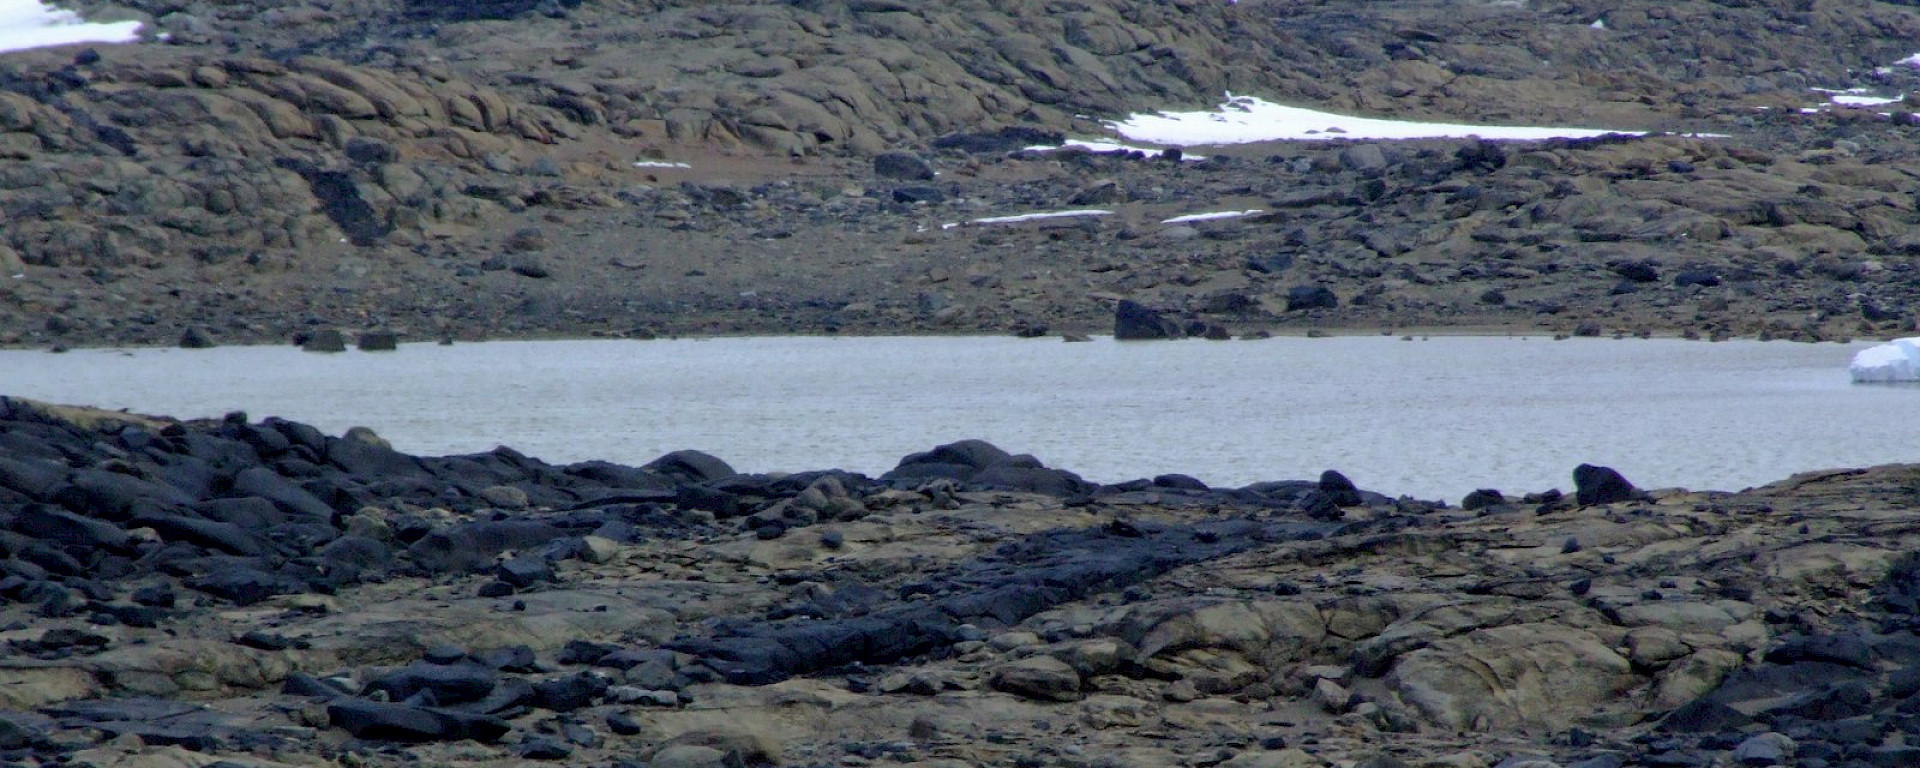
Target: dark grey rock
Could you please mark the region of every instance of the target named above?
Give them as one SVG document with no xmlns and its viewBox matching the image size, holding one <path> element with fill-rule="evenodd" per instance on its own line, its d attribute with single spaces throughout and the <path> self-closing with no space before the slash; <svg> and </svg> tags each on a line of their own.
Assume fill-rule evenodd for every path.
<svg viewBox="0 0 1920 768">
<path fill-rule="evenodd" d="M 305 584 L 292 578 L 242 565 L 227 565 L 200 576 L 188 579 L 186 584 L 191 588 L 204 593 L 229 600 L 239 605 L 251 605 L 281 594 L 297 594 L 309 591 Z"/>
<path fill-rule="evenodd" d="M 1576 487 L 1576 501 L 1582 505 L 1608 504 L 1631 500 L 1638 495 L 1637 489 L 1618 472 L 1608 467 L 1582 464 L 1573 470 L 1573 477 Z"/>
<path fill-rule="evenodd" d="M 296 340 L 303 350 L 309 352 L 345 352 L 347 347 L 345 335 L 336 329 L 319 329 Z"/>
<path fill-rule="evenodd" d="M 328 705 L 327 711 L 330 723 L 358 738 L 370 740 L 414 742 L 454 741 L 469 739 L 484 743 L 498 742 L 512 727 L 500 718 L 429 707 L 419 707 L 357 699 L 341 699 Z"/>
<path fill-rule="evenodd" d="M 1337 506 L 1345 507 L 1362 505 L 1363 501 L 1359 491 L 1352 481 L 1337 470 L 1325 470 L 1318 480 L 1318 490 L 1327 495 L 1330 502 Z"/>
<path fill-rule="evenodd" d="M 190 326 L 182 333 L 178 344 L 181 348 L 190 349 L 204 349 L 216 347 L 218 343 L 209 331 L 199 326 Z"/>
<path fill-rule="evenodd" d="M 393 351 L 397 349 L 398 335 L 391 331 L 369 331 L 361 334 L 357 341 L 357 347 L 362 351 Z"/>
<path fill-rule="evenodd" d="M 937 177 L 932 165 L 914 153 L 897 151 L 883 153 L 874 157 L 873 164 L 874 173 L 881 178 L 906 181 L 930 181 Z"/>
<path fill-rule="evenodd" d="M 1287 296 L 1287 312 L 1317 309 L 1333 309 L 1339 306 L 1338 296 L 1328 287 L 1319 285 L 1299 285 L 1289 290 Z"/>
<path fill-rule="evenodd" d="M 346 141 L 343 150 L 349 159 L 356 163 L 369 164 L 391 163 L 399 159 L 399 152 L 392 143 L 382 139 L 366 136 L 352 136 Z"/>
<path fill-rule="evenodd" d="M 645 465 L 644 469 L 672 477 L 682 482 L 698 483 L 723 479 L 738 474 L 729 464 L 719 458 L 698 450 L 681 450 L 666 454 Z"/>
<path fill-rule="evenodd" d="M 366 692 L 385 692 L 391 701 L 403 701 L 413 698 L 423 692 L 430 692 L 434 705 L 448 705 L 477 701 L 487 697 L 500 682 L 498 674 L 493 670 L 479 664 L 469 663 L 446 664 L 414 663 L 377 678 L 366 685 Z"/>
<path fill-rule="evenodd" d="M 1129 300 L 1121 300 L 1116 308 L 1115 315 L 1114 336 L 1115 340 L 1159 340 L 1184 338 L 1185 333 L 1178 323 L 1139 303 Z"/>
<path fill-rule="evenodd" d="M 524 589 L 535 584 L 552 581 L 555 575 L 551 565 L 542 557 L 517 557 L 499 565 L 495 570 L 495 576 L 501 581 L 513 586 L 517 589 Z"/>
<path fill-rule="evenodd" d="M 1465 496 L 1461 503 L 1461 509 L 1471 511 L 1506 503 L 1508 501 L 1501 492 L 1495 489 L 1477 489 Z"/>
</svg>

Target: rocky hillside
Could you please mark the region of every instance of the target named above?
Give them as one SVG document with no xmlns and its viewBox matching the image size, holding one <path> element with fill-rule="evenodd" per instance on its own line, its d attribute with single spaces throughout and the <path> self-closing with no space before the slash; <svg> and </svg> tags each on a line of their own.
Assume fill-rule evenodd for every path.
<svg viewBox="0 0 1920 768">
<path fill-rule="evenodd" d="M 1824 88 L 1876 86 L 1893 95 L 1920 84 L 1911 66 L 1884 67 L 1914 52 L 1920 24 L 1911 8 L 1885 3 L 1114 2 L 412 2 L 129 4 L 94 14 L 140 16 L 166 41 L 0 56 L 0 268 L 24 276 L 1 288 L 0 334 L 8 344 L 171 343 L 192 325 L 226 340 L 279 340 L 316 325 L 388 326 L 411 336 L 548 333 L 1091 330 L 1104 326 L 1116 294 L 1196 316 L 1218 303 L 1262 310 L 1213 319 L 1242 327 L 1452 325 L 1837 337 L 1905 326 L 1913 200 L 1909 118 L 1851 109 L 1801 115 Z M 1337 143 L 1223 150 L 1221 162 L 1180 171 L 1135 163 L 1005 157 L 1032 140 L 1103 133 L 1102 120 L 1145 109 L 1210 106 L 1230 91 L 1345 112 L 1495 123 L 1577 124 L 1640 131 L 1714 132 L 1713 140 L 1618 148 L 1518 149 L 1519 168 L 1451 157 L 1470 147 L 1392 144 L 1356 155 Z M 968 255 L 1001 249 L 937 227 L 991 214 L 1074 205 L 1133 205 L 1126 224 L 1040 233 L 1045 244 L 967 264 Z M 1264 224 L 1157 247 L 1157 219 L 1216 204 L 1277 210 Z M 1706 270 L 1732 291 L 1664 290 L 1649 310 L 1603 273 L 1646 260 L 1626 276 L 1633 286 Z M 1285 293 L 1301 284 L 1324 286 L 1341 300 L 1330 314 L 1288 313 Z M 870 157 L 898 150 L 918 153 L 936 178 L 875 174 Z M 1246 255 L 1308 265 L 1274 287 Z M 952 142 L 1009 127 L 1014 141 Z"/>
<path fill-rule="evenodd" d="M 835 470 L 743 476 L 712 455 L 680 451 L 638 468 L 598 462 L 551 466 L 509 450 L 434 459 L 397 454 L 364 428 L 337 436 L 279 419 L 188 422 L 0 399 L 0 758 L 22 766 L 570 765 L 699 768 L 828 765 L 1309 768 L 1621 768 L 1625 766 L 1913 766 L 1919 659 L 1920 537 L 1910 519 L 1920 467 L 1815 472 L 1740 492 L 1637 489 L 1611 469 L 1575 467 L 1570 489 L 1479 490 L 1456 504 L 1367 494 L 1336 473 L 1225 490 L 1174 474 L 1103 487 L 975 440 L 937 447 L 876 478 Z"/>
</svg>

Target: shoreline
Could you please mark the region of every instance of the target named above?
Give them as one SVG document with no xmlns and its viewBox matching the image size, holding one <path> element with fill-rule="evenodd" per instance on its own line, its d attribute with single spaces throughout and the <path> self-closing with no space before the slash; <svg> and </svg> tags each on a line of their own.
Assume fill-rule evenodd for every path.
<svg viewBox="0 0 1920 768">
<path fill-rule="evenodd" d="M 1210 339 L 1194 336 L 1176 339 L 1129 340 L 1125 343 L 1234 341 L 1249 342 L 1283 338 L 1290 339 L 1393 337 L 1416 341 L 1419 337 L 1486 338 L 1562 341 L 1580 339 L 1623 340 L 1673 340 L 1712 343 L 1731 341 L 1781 342 L 1816 345 L 1829 344 L 1883 343 L 1903 336 L 1896 334 L 1883 337 L 1792 338 L 1763 335 L 1737 335 L 1709 338 L 1672 330 L 1645 334 L 1616 333 L 1592 335 L 1581 335 L 1541 328 L 1529 333 L 1521 326 L 1429 326 L 1377 328 L 1300 328 L 1289 326 L 1262 329 L 1225 339 Z M 1074 341 L 1078 338 L 1112 339 L 1112 332 L 1075 333 L 1070 332 L 1028 336 L 1017 333 L 955 330 L 902 333 L 832 332 L 672 334 L 666 333 L 637 336 L 600 333 L 534 333 L 430 339 L 399 336 L 397 345 L 450 345 L 501 342 L 612 341 L 691 341 L 724 339 L 947 338 L 1019 338 L 1042 342 Z M 142 344 L 83 343 L 71 345 L 33 346 L 0 344 L 0 351 L 41 351 L 56 354 L 72 351 L 190 349 L 180 344 Z M 297 341 L 287 339 L 279 341 L 249 340 L 213 343 L 216 347 L 258 347 L 301 346 Z M 357 333 L 346 335 L 347 347 L 352 350 Z"/>
</svg>

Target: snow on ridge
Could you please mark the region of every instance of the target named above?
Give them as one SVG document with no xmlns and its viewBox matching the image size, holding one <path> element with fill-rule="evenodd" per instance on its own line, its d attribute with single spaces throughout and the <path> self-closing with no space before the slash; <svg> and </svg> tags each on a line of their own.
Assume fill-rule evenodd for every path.
<svg viewBox="0 0 1920 768">
<path fill-rule="evenodd" d="M 136 21 L 105 23 L 87 23 L 74 11 L 59 9 L 43 4 L 38 0 L 0 0 L 0 53 L 80 43 L 123 43 L 137 40 L 140 23 Z"/>
<path fill-rule="evenodd" d="M 1282 105 L 1249 96 L 1235 96 L 1229 93 L 1227 101 L 1212 111 L 1137 113 L 1123 120 L 1109 121 L 1107 126 L 1128 140 L 1172 146 L 1217 145 L 1289 140 L 1457 138 L 1477 137 L 1492 140 L 1542 140 L 1560 138 L 1589 138 L 1614 134 L 1644 135 L 1639 132 L 1600 129 L 1446 124 L 1357 117 Z"/>
</svg>

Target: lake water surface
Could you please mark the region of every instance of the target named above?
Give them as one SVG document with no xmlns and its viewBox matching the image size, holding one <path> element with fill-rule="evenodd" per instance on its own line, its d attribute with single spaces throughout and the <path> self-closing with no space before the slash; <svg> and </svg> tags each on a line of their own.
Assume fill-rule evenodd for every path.
<svg viewBox="0 0 1920 768">
<path fill-rule="evenodd" d="M 1457 337 L 1409 341 L 1386 337 L 1286 338 L 1242 342 L 1082 343 L 990 337 L 828 338 L 773 337 L 642 341 L 607 340 L 403 345 L 399 352 L 314 354 L 287 347 L 0 352 L 0 394 L 182 417 L 210 417 L 234 410 L 307 422 L 335 435 L 355 425 L 371 427 L 401 450 L 417 454 L 472 453 L 505 444 L 553 463 L 601 459 L 637 465 L 676 448 L 701 448 L 751 472 L 841 468 L 878 475 L 909 453 L 962 438 L 980 438 L 1103 483 L 1178 471 L 1220 486 L 1314 477 L 1337 468 L 1368 490 L 1452 500 L 1479 486 L 1515 493 L 1571 487 L 1570 470 L 1582 462 L 1613 465 L 1639 486 L 1737 490 L 1807 470 L 1920 460 L 1920 388 L 1851 385 L 1845 365 L 1861 344 Z"/>
</svg>

